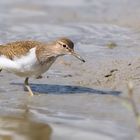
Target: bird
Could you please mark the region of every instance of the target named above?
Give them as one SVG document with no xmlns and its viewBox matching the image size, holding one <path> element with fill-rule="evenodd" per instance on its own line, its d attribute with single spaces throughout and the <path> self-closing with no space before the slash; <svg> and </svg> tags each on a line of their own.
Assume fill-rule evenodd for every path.
<svg viewBox="0 0 140 140">
<path fill-rule="evenodd" d="M 74 42 L 66 37 L 62 37 L 55 40 L 48 42 L 49 43 L 33 40 L 26 40 L 12 41 L 14 42 L 7 43 L 0 45 L 0 71 L 4 70 L 5 71 L 12 73 L 20 77 L 24 77 L 25 79 L 24 84 L 24 88 L 28 91 L 30 96 L 33 96 L 34 94 L 28 82 L 30 77 L 38 78 L 42 78 L 42 74 L 46 72 L 48 70 L 58 57 L 66 55 L 71 55 L 75 57 L 83 62 L 85 62 L 85 60 L 78 54 L 74 51 Z"/>
</svg>

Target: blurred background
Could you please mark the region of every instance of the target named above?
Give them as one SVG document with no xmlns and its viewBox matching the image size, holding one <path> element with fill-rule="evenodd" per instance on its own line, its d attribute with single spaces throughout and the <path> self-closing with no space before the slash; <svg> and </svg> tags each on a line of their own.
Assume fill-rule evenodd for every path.
<svg viewBox="0 0 140 140">
<path fill-rule="evenodd" d="M 124 1 L 118 0 L 113 1 L 111 0 L 72 0 L 61 0 L 63 1 L 55 0 L 50 1 L 48 0 L 42 0 L 38 1 L 28 0 L 0 0 L 0 15 L 1 37 L 1 42 L 9 40 L 22 39 L 27 38 L 42 39 L 46 40 L 49 38 L 54 38 L 58 36 L 76 36 L 77 30 L 73 29 L 74 27 L 78 28 L 78 24 L 106 24 L 111 26 L 116 25 L 127 27 L 139 28 L 139 21 L 140 17 L 139 12 L 140 3 L 139 0 L 133 0 L 135 1 L 127 0 L 122 0 Z M 82 28 L 87 28 L 90 30 L 90 26 L 86 26 Z M 70 28 L 67 28 L 68 26 L 75 26 Z"/>
<path fill-rule="evenodd" d="M 6 0 L 1 0 L 0 4 L 1 10 L 0 8 L 1 14 L 1 20 L 0 18 L 1 24 L 8 24 L 18 25 L 23 24 L 50 24 L 77 23 L 75 22 L 82 23 L 104 23 L 120 25 L 124 26 L 139 27 L 139 8 L 140 4 L 138 0 L 130 1 L 132 0 L 122 0 L 124 1 L 119 0 L 115 1 L 109 0 L 76 0 L 78 1 L 72 0 L 65 0 L 60 1 L 56 0 L 48 1 L 50 0 L 42 0 L 38 1 L 28 0 L 12 0 L 14 1 Z"/>
</svg>

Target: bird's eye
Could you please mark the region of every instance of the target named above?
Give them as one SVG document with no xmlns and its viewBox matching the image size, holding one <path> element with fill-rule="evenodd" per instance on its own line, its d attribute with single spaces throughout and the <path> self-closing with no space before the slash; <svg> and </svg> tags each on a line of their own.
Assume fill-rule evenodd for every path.
<svg viewBox="0 0 140 140">
<path fill-rule="evenodd" d="M 66 45 L 64 43 L 63 47 L 66 48 Z"/>
</svg>

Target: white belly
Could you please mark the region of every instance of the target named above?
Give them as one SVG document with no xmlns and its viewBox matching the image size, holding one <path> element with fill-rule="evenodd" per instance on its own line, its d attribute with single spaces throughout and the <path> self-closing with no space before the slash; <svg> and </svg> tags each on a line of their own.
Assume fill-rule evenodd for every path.
<svg viewBox="0 0 140 140">
<path fill-rule="evenodd" d="M 29 77 L 34 76 L 36 77 L 47 71 L 54 61 L 52 61 L 43 65 L 41 65 L 38 61 L 36 57 L 35 50 L 35 48 L 32 48 L 26 56 L 23 56 L 19 58 L 15 58 L 12 60 L 11 60 L 4 56 L 0 56 L 0 68 L 5 70 L 9 72 L 11 72 L 19 76 L 24 77 Z"/>
</svg>

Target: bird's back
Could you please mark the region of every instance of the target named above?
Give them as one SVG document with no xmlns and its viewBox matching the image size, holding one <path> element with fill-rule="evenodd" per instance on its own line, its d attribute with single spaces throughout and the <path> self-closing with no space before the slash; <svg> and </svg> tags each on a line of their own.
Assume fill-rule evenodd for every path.
<svg viewBox="0 0 140 140">
<path fill-rule="evenodd" d="M 26 55 L 28 53 L 30 49 L 40 45 L 43 43 L 36 41 L 15 41 L 17 42 L 13 42 L 2 45 L 0 45 L 0 55 L 3 55 L 12 60 L 14 57 L 19 57 L 23 55 Z"/>
</svg>

